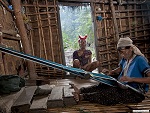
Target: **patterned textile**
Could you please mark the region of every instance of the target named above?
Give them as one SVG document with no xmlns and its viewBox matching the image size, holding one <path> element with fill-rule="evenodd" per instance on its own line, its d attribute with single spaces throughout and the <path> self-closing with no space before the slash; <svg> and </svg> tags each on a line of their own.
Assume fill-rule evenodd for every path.
<svg viewBox="0 0 150 113">
<path fill-rule="evenodd" d="M 96 85 L 85 88 L 81 88 L 80 90 L 83 95 L 83 97 L 85 101 L 89 101 L 94 103 L 98 103 L 104 105 L 108 105 L 123 104 L 132 103 L 136 103 L 140 102 L 145 99 L 144 95 L 142 95 L 130 89 L 122 89 L 118 87 L 113 87 L 103 84 L 98 84 L 100 85 Z"/>
</svg>

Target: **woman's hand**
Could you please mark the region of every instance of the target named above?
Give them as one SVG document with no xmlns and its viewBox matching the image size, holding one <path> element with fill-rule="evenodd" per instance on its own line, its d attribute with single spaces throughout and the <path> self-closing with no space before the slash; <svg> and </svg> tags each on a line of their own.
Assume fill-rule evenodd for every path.
<svg viewBox="0 0 150 113">
<path fill-rule="evenodd" d="M 124 82 L 133 82 L 131 77 L 126 76 L 122 76 L 119 81 Z"/>
<path fill-rule="evenodd" d="M 109 74 L 109 70 L 105 68 L 102 70 L 102 74 L 103 73 L 107 75 Z"/>
</svg>

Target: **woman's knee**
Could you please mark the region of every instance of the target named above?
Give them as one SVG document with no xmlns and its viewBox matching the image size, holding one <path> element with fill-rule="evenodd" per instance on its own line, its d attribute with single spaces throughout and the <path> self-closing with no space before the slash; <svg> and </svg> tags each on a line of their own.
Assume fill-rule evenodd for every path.
<svg viewBox="0 0 150 113">
<path fill-rule="evenodd" d="M 98 61 L 94 61 L 95 66 L 97 66 L 97 68 L 100 64 L 100 62 Z"/>
</svg>

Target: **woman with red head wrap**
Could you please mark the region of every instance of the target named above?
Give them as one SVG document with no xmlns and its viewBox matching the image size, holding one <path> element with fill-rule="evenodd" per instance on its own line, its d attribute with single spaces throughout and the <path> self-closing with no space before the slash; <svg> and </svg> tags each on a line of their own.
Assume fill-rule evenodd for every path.
<svg viewBox="0 0 150 113">
<path fill-rule="evenodd" d="M 74 51 L 73 56 L 73 67 L 78 68 L 80 68 L 86 71 L 92 72 L 92 71 L 98 67 L 100 63 L 98 62 L 100 61 L 96 61 L 92 62 L 91 61 L 92 52 L 91 51 L 86 49 L 86 41 L 87 35 L 83 36 L 79 36 L 78 42 L 79 44 L 79 48 L 80 46 L 79 50 Z"/>
</svg>

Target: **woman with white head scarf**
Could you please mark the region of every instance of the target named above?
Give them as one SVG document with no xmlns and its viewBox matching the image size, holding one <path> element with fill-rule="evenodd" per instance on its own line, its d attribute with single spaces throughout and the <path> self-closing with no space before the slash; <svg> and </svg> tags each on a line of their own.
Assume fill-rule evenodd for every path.
<svg viewBox="0 0 150 113">
<path fill-rule="evenodd" d="M 117 49 L 122 58 L 119 64 L 119 67 L 109 72 L 110 77 L 112 74 L 112 77 L 114 73 L 119 73 L 119 75 L 118 80 L 136 89 L 142 93 L 139 93 L 129 88 L 117 87 L 113 87 L 103 84 L 96 85 L 88 87 L 81 88 L 79 89 L 74 85 L 72 83 L 72 87 L 74 87 L 75 91 L 74 95 L 76 100 L 84 100 L 92 102 L 94 102 L 105 105 L 113 105 L 121 103 L 125 104 L 130 103 L 136 103 L 140 102 L 145 99 L 144 95 L 148 90 L 149 86 L 148 85 L 150 82 L 150 67 L 146 58 L 145 57 L 135 45 L 133 45 L 133 41 L 128 37 L 124 38 L 120 38 L 117 45 Z"/>
<path fill-rule="evenodd" d="M 133 52 L 135 55 L 139 55 L 145 57 L 144 54 L 142 54 L 140 50 L 134 45 L 133 46 L 133 41 L 128 37 L 124 38 L 120 38 L 117 45 L 117 49 L 120 50 L 126 47 L 131 47 Z M 147 61 L 147 58 L 146 59 Z"/>
<path fill-rule="evenodd" d="M 135 88 L 138 89 L 140 88 L 141 91 L 141 84 L 143 85 L 143 83 L 146 84 L 150 83 L 150 66 L 149 66 L 147 58 L 141 52 L 134 44 L 133 46 L 133 41 L 128 37 L 124 38 L 120 38 L 117 45 L 117 49 L 119 53 L 122 58 L 119 64 L 119 67 L 111 71 L 110 71 L 109 75 L 113 75 L 115 73 L 120 73 L 119 77 L 117 78 L 121 81 L 126 82 Z M 146 92 L 148 91 L 148 85 L 144 85 L 146 87 L 142 87 L 142 90 Z M 138 83 L 140 84 L 135 84 L 135 82 Z M 148 77 L 145 77 L 146 76 Z"/>
</svg>

